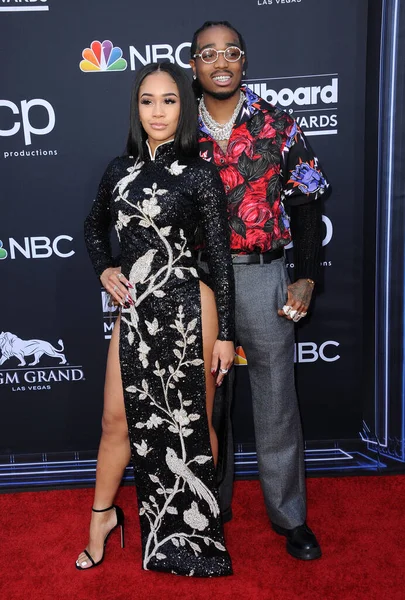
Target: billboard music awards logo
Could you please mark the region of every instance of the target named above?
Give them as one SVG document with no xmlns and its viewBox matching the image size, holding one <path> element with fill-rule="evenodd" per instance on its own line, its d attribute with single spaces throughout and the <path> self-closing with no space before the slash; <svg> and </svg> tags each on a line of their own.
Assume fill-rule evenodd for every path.
<svg viewBox="0 0 405 600">
<path fill-rule="evenodd" d="M 7 362 L 12 364 L 18 361 L 17 366 L 8 366 L 8 368 L 0 368 L 0 385 L 11 386 L 11 391 L 39 391 L 50 390 L 55 383 L 84 381 L 84 374 L 82 365 L 70 366 L 67 360 L 63 341 L 59 339 L 56 346 L 47 341 L 39 339 L 24 340 L 11 332 L 0 332 L 0 367 Z M 32 362 L 27 363 L 28 357 L 33 357 Z M 47 365 L 36 367 L 40 363 Z"/>
<path fill-rule="evenodd" d="M 45 99 L 36 98 L 29 100 L 19 100 L 15 102 L 7 99 L 0 100 L 0 137 L 9 138 L 13 138 L 13 144 L 3 151 L 3 159 L 22 158 L 26 158 L 49 157 L 57 155 L 57 149 L 41 148 L 36 147 L 38 143 L 37 136 L 44 136 L 50 134 L 53 130 L 55 126 L 56 120 L 55 112 L 53 106 Z"/>
<path fill-rule="evenodd" d="M 338 92 L 339 84 L 338 73 L 332 74 L 319 74 L 273 78 L 253 79 L 248 79 L 244 81 L 254 92 L 270 103 L 277 106 L 294 117 L 307 136 L 326 135 L 336 135 L 338 131 Z"/>
<path fill-rule="evenodd" d="M 23 257 L 27 259 L 43 259 L 48 258 L 54 255 L 60 258 L 66 259 L 74 255 L 76 251 L 72 249 L 71 244 L 73 237 L 68 235 L 63 234 L 52 239 L 46 236 L 39 236 L 25 237 L 19 240 L 12 238 L 8 238 L 8 249 L 5 248 L 5 243 L 0 239 L 0 260 L 4 260 L 9 256 L 11 260 Z"/>
<path fill-rule="evenodd" d="M 127 69 L 128 64 L 127 60 L 123 57 L 123 52 L 121 48 L 115 45 L 109 40 L 102 41 L 94 40 L 89 47 L 84 49 L 82 53 L 83 60 L 79 64 L 81 71 L 86 73 L 123 71 Z M 152 62 L 167 61 L 178 64 L 182 68 L 188 69 L 192 68 L 188 65 L 190 42 L 184 42 L 175 47 L 169 44 L 148 44 L 142 49 L 133 46 L 129 46 L 128 51 L 130 70 L 134 71 L 137 67 L 146 65 Z"/>
<path fill-rule="evenodd" d="M 119 314 L 119 307 L 112 304 L 110 294 L 102 287 L 101 294 L 101 299 L 103 315 L 103 321 L 104 337 L 106 340 L 110 340 L 115 321 Z"/>
<path fill-rule="evenodd" d="M 45 12 L 49 11 L 49 7 L 50 1 L 48 0 L 0 0 L 0 12 Z"/>
</svg>

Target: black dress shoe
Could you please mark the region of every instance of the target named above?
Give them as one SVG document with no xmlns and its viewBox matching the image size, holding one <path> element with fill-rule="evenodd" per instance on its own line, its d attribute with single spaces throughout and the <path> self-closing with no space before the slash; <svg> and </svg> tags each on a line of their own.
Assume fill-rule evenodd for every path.
<svg viewBox="0 0 405 600">
<path fill-rule="evenodd" d="M 315 535 L 305 523 L 292 529 L 287 529 L 273 523 L 272 522 L 272 527 L 275 532 L 287 538 L 286 548 L 288 553 L 295 558 L 303 560 L 312 560 L 321 557 L 321 549 Z"/>
</svg>

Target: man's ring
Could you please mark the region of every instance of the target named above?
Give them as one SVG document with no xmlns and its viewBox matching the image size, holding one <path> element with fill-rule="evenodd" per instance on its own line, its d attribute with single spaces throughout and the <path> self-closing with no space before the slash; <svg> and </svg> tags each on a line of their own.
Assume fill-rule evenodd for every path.
<svg viewBox="0 0 405 600">
<path fill-rule="evenodd" d="M 285 315 L 287 316 L 291 310 L 292 308 L 292 307 L 288 305 L 284 305 L 282 309 Z"/>
<path fill-rule="evenodd" d="M 304 318 L 307 314 L 307 312 L 302 312 L 304 313 L 298 313 L 293 317 L 293 321 L 296 322 L 297 322 L 302 318 Z"/>
<path fill-rule="evenodd" d="M 291 317 L 291 319 L 295 319 L 293 318 L 297 315 L 298 311 L 294 309 L 291 309 L 288 314 L 289 317 Z"/>
<path fill-rule="evenodd" d="M 222 374 L 226 374 L 228 373 L 228 369 L 222 369 L 221 367 L 220 372 Z"/>
</svg>

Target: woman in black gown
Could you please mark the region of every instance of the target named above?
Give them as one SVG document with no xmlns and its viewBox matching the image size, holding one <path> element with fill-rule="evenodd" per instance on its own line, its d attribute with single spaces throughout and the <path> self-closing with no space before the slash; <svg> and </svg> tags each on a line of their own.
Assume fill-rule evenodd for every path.
<svg viewBox="0 0 405 600">
<path fill-rule="evenodd" d="M 234 313 L 233 274 L 229 249 L 226 203 L 222 184 L 215 168 L 199 158 L 196 128 L 197 116 L 190 84 L 181 69 L 169 63 L 147 65 L 137 75 L 131 100 L 131 123 L 126 156 L 113 159 L 102 178 L 97 197 L 85 224 L 86 244 L 95 270 L 105 288 L 122 307 L 111 340 L 107 366 L 102 437 L 98 456 L 97 477 L 89 544 L 76 563 L 77 568 L 86 569 L 100 564 L 104 557 L 104 546 L 110 531 L 124 523 L 123 511 L 112 503 L 129 458 L 128 433 L 138 496 L 144 569 L 196 576 L 216 576 L 232 574 L 231 560 L 225 547 L 215 482 L 216 438 L 211 422 L 215 385 L 219 385 L 233 361 Z M 211 282 L 198 268 L 192 251 L 197 228 L 202 229 L 210 262 Z M 115 227 L 120 242 L 121 268 L 113 268 L 109 236 L 110 225 Z"/>
</svg>

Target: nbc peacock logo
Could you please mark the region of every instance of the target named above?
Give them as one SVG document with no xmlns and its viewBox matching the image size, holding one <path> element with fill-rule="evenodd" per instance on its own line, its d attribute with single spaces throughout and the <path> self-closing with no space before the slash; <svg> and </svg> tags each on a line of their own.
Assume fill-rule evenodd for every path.
<svg viewBox="0 0 405 600">
<path fill-rule="evenodd" d="M 113 46 L 112 42 L 108 40 L 101 42 L 96 40 L 91 43 L 90 47 L 85 49 L 82 53 L 83 59 L 80 63 L 80 69 L 84 72 L 100 72 L 123 71 L 127 69 L 127 62 L 123 57 L 121 48 Z"/>
<path fill-rule="evenodd" d="M 234 363 L 235 366 L 245 366 L 248 364 L 246 356 L 242 346 L 237 346 L 235 350 Z"/>
<path fill-rule="evenodd" d="M 7 249 L 6 251 L 3 247 L 3 243 L 0 239 L 0 260 L 3 260 L 7 258 L 8 254 Z"/>
</svg>

